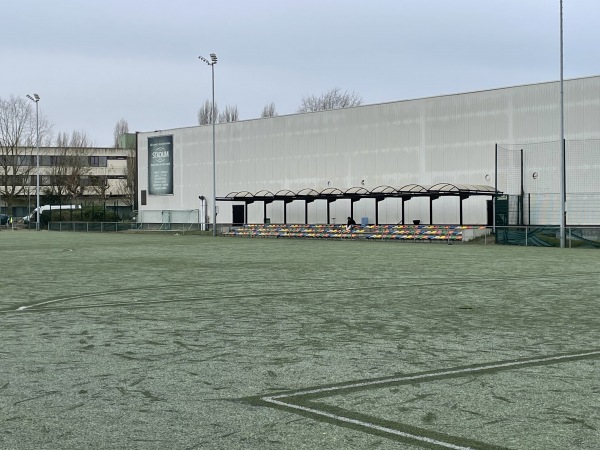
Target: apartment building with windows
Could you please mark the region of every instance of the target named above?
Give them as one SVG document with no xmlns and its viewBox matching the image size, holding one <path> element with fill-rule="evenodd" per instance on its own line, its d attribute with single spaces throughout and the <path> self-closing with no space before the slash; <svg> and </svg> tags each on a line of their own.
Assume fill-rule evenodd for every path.
<svg viewBox="0 0 600 450">
<path fill-rule="evenodd" d="M 128 148 L 110 148 L 106 147 L 74 148 L 40 147 L 39 152 L 39 186 L 40 204 L 54 204 L 107 205 L 116 209 L 132 208 L 135 195 L 134 183 L 135 177 L 135 150 Z M 20 148 L 0 155 L 0 212 L 17 217 L 22 217 L 35 208 L 38 179 L 38 148 Z"/>
</svg>

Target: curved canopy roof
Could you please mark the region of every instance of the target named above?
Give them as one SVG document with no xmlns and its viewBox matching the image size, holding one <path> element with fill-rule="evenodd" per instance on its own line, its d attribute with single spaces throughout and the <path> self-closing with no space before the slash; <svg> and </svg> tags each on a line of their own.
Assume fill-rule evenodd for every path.
<svg viewBox="0 0 600 450">
<path fill-rule="evenodd" d="M 226 197 L 226 198 L 220 200 L 237 200 L 252 199 L 256 196 L 248 191 L 241 191 L 239 192 L 235 192 L 229 193 Z"/>
<path fill-rule="evenodd" d="M 311 188 L 304 188 L 297 192 L 296 196 L 300 197 L 304 197 L 308 196 L 311 197 L 315 197 L 319 196 L 320 193 L 317 191 Z"/>
<path fill-rule="evenodd" d="M 340 189 L 336 188 L 327 188 L 321 191 L 322 196 L 323 195 L 343 195 L 343 193 Z"/>
<path fill-rule="evenodd" d="M 283 189 L 274 194 L 276 195 L 274 196 L 281 197 L 292 197 L 296 196 L 296 193 L 290 190 L 286 189 Z"/>
<path fill-rule="evenodd" d="M 409 184 L 396 189 L 400 193 L 425 193 L 429 190 L 426 187 L 419 184 Z"/>
<path fill-rule="evenodd" d="M 347 199 L 401 197 L 424 196 L 430 197 L 459 195 L 465 197 L 475 195 L 489 195 L 502 194 L 497 192 L 493 186 L 485 185 L 442 183 L 431 185 L 409 184 L 400 187 L 396 187 L 384 185 L 378 186 L 370 190 L 364 187 L 353 187 L 346 189 L 331 187 L 319 191 L 312 188 L 306 188 L 296 191 L 285 189 L 280 190 L 275 193 L 267 190 L 261 190 L 253 194 L 248 191 L 232 192 L 223 197 L 216 199 L 220 201 L 243 201 L 247 202 L 260 201 L 320 199 Z"/>
<path fill-rule="evenodd" d="M 274 197 L 274 194 L 271 192 L 267 190 L 261 190 L 256 193 L 255 196 L 262 197 Z"/>
<path fill-rule="evenodd" d="M 394 194 L 398 192 L 397 189 L 390 186 L 385 185 L 381 185 L 371 190 L 372 194 L 373 193 Z"/>
<path fill-rule="evenodd" d="M 477 193 L 489 192 L 494 193 L 495 191 L 494 187 L 485 185 L 458 184 L 446 183 L 440 183 L 430 186 L 428 191 L 447 192 L 457 192 L 462 193 L 479 192 Z"/>
<path fill-rule="evenodd" d="M 370 194 L 370 191 L 363 187 L 352 187 L 348 189 L 344 192 L 344 193 L 348 195 L 354 195 L 352 196 L 359 195 L 363 195 Z"/>
</svg>

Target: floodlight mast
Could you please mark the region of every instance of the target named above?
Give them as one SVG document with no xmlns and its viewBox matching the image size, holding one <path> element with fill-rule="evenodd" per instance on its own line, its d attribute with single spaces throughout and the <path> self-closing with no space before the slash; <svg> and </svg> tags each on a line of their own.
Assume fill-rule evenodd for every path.
<svg viewBox="0 0 600 450">
<path fill-rule="evenodd" d="M 40 98 L 38 94 L 34 92 L 33 97 L 27 93 L 26 97 L 35 103 L 36 107 L 36 173 L 36 230 L 39 231 L 40 229 L 40 198 L 39 194 L 40 186 L 40 180 L 39 149 L 40 145 L 39 134 L 39 107 L 38 105 Z"/>
<path fill-rule="evenodd" d="M 216 120 L 215 113 L 215 87 L 214 66 L 217 62 L 217 57 L 215 53 L 210 53 L 210 61 L 202 56 L 198 58 L 211 67 L 212 79 L 212 100 L 211 111 L 212 133 L 212 160 L 213 172 L 212 176 L 213 180 L 213 232 L 213 237 L 216 237 L 216 217 L 217 213 L 216 200 L 216 163 L 215 124 Z"/>
<path fill-rule="evenodd" d="M 565 244 L 566 238 L 565 234 L 566 226 L 566 217 L 567 213 L 566 206 L 566 167 L 564 119 L 564 110 L 563 67 L 563 1 L 560 0 L 560 149 L 560 206 L 560 247 L 565 248 Z"/>
</svg>

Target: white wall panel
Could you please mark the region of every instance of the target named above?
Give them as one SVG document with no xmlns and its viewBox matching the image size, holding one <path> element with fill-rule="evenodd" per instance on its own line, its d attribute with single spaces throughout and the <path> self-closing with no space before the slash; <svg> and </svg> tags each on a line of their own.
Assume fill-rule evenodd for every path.
<svg viewBox="0 0 600 450">
<path fill-rule="evenodd" d="M 363 106 L 347 109 L 259 119 L 216 125 L 217 181 L 217 196 L 224 196 L 231 192 L 268 190 L 274 193 L 282 189 L 297 191 L 304 188 L 323 189 L 330 186 L 345 189 L 361 185 L 363 179 L 368 190 L 380 185 L 402 186 L 410 183 L 429 184 L 440 182 L 494 185 L 494 144 L 517 144 L 559 140 L 559 83 L 553 82 L 462 94 Z M 198 195 L 212 199 L 212 126 L 193 127 L 139 134 L 139 189 L 147 189 L 147 137 L 169 134 L 174 136 L 175 165 L 174 170 L 175 196 L 148 196 L 148 204 L 139 209 L 193 209 L 199 207 Z M 565 115 L 567 139 L 600 139 L 600 76 L 565 81 Z M 447 199 L 439 203 L 434 202 L 434 221 L 438 223 L 458 222 L 458 199 Z M 485 197 L 464 201 L 464 222 L 469 223 L 486 223 Z M 406 219 L 429 221 L 429 203 L 427 199 L 414 199 L 406 203 Z M 401 202 L 389 198 L 380 204 L 380 222 L 396 223 L 401 219 Z M 299 223 L 304 221 L 304 202 L 294 202 L 288 206 L 288 222 Z M 325 201 L 309 205 L 309 221 L 325 222 L 326 217 Z M 343 222 L 350 209 L 349 201 L 332 203 L 331 215 L 338 223 Z M 355 216 L 374 218 L 374 201 L 355 202 Z M 278 201 L 266 209 L 273 222 L 283 220 L 283 205 Z M 217 221 L 226 223 L 231 221 L 231 203 L 222 203 Z M 249 221 L 262 221 L 262 202 L 250 207 Z"/>
</svg>

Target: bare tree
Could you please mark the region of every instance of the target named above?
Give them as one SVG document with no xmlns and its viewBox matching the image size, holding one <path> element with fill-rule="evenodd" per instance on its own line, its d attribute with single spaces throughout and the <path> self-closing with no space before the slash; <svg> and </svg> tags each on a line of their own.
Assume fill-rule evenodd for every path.
<svg viewBox="0 0 600 450">
<path fill-rule="evenodd" d="M 125 205 L 133 208 L 135 204 L 136 190 L 135 184 L 137 167 L 136 168 L 135 147 L 135 141 L 125 140 L 123 148 L 127 150 L 126 161 L 126 173 L 124 179 L 119 179 L 113 189 L 113 193 L 121 198 Z M 119 149 L 121 143 L 119 141 L 120 137 L 129 132 L 128 122 L 124 119 L 120 119 L 115 126 L 114 133 L 114 147 Z M 109 187 L 108 177 L 105 174 L 104 179 L 96 177 L 96 181 L 99 181 L 95 190 L 100 197 L 105 198 Z"/>
<path fill-rule="evenodd" d="M 61 138 L 60 133 L 57 138 L 57 146 L 65 147 L 82 148 L 86 148 L 93 147 L 94 143 L 92 139 L 83 131 L 78 131 L 74 130 L 69 137 L 68 133 L 63 133 Z"/>
<path fill-rule="evenodd" d="M 278 115 L 276 111 L 275 105 L 272 101 L 271 103 L 267 104 L 264 106 L 261 114 L 261 118 L 274 117 Z"/>
<path fill-rule="evenodd" d="M 347 91 L 342 92 L 341 89 L 337 87 L 319 96 L 304 96 L 301 101 L 301 105 L 298 109 L 299 114 L 300 113 L 336 109 L 352 107 L 362 104 L 362 98 L 357 94 L 353 92 L 350 93 Z"/>
<path fill-rule="evenodd" d="M 222 123 L 233 122 L 238 121 L 239 115 L 237 106 L 226 106 L 224 111 L 218 116 L 218 123 Z"/>
<path fill-rule="evenodd" d="M 96 175 L 88 177 L 88 185 L 91 190 L 96 196 L 102 200 L 106 200 L 109 195 L 109 191 L 108 193 L 110 187 L 108 175 L 106 173 L 102 175 Z"/>
<path fill-rule="evenodd" d="M 126 171 L 124 179 L 119 179 L 113 189 L 113 193 L 120 197 L 125 205 L 133 208 L 135 204 L 136 193 L 136 173 L 137 169 L 136 160 L 135 141 L 126 140 L 124 149 L 127 152 L 126 157 Z M 128 132 L 127 122 L 122 119 L 115 128 L 115 138 L 116 136 L 116 130 L 120 123 L 124 122 L 126 126 L 120 127 L 121 134 Z M 99 195 L 105 196 L 105 192 L 99 192 Z M 108 179 L 107 181 L 106 186 L 108 186 Z"/>
<path fill-rule="evenodd" d="M 213 118 L 212 103 L 208 100 L 206 100 L 205 104 L 199 109 L 198 114 L 198 124 L 202 125 L 213 124 Z M 218 116 L 218 108 L 215 102 L 215 109 L 214 114 L 215 120 Z"/>
<path fill-rule="evenodd" d="M 122 135 L 128 133 L 129 131 L 128 121 L 122 118 L 116 123 L 113 134 L 114 138 L 114 148 L 118 148 L 119 146 L 119 140 Z"/>
<path fill-rule="evenodd" d="M 55 154 L 51 156 L 50 166 L 47 175 L 50 179 L 50 183 L 44 190 L 45 195 L 53 197 L 58 200 L 76 202 L 78 198 L 82 196 L 88 186 L 95 192 L 99 189 L 104 189 L 105 183 L 100 180 L 92 179 L 91 172 L 89 147 L 93 146 L 93 142 L 85 132 L 73 131 L 70 135 L 66 133 L 58 133 L 56 141 Z"/>
<path fill-rule="evenodd" d="M 239 114 L 237 106 L 226 106 L 224 111 L 220 114 L 217 105 L 215 102 L 215 109 L 214 113 L 215 123 L 220 123 L 233 122 L 238 120 Z M 207 99 L 203 106 L 199 109 L 198 114 L 198 125 L 207 125 L 213 123 L 213 118 L 212 103 Z"/>
<path fill-rule="evenodd" d="M 126 175 L 125 179 L 121 179 L 116 187 L 115 193 L 123 198 L 123 202 L 128 206 L 133 207 L 135 204 L 136 191 L 135 186 L 136 165 L 135 150 L 130 148 L 127 156 L 126 167 Z"/>
<path fill-rule="evenodd" d="M 12 208 L 15 198 L 31 188 L 31 176 L 36 165 L 34 149 L 36 145 L 38 135 L 36 125 L 39 124 L 39 132 L 40 142 L 50 134 L 51 126 L 43 116 L 39 116 L 36 124 L 35 106 L 26 99 L 12 96 L 8 99 L 0 99 L 0 197 L 6 201 L 8 209 Z"/>
</svg>

